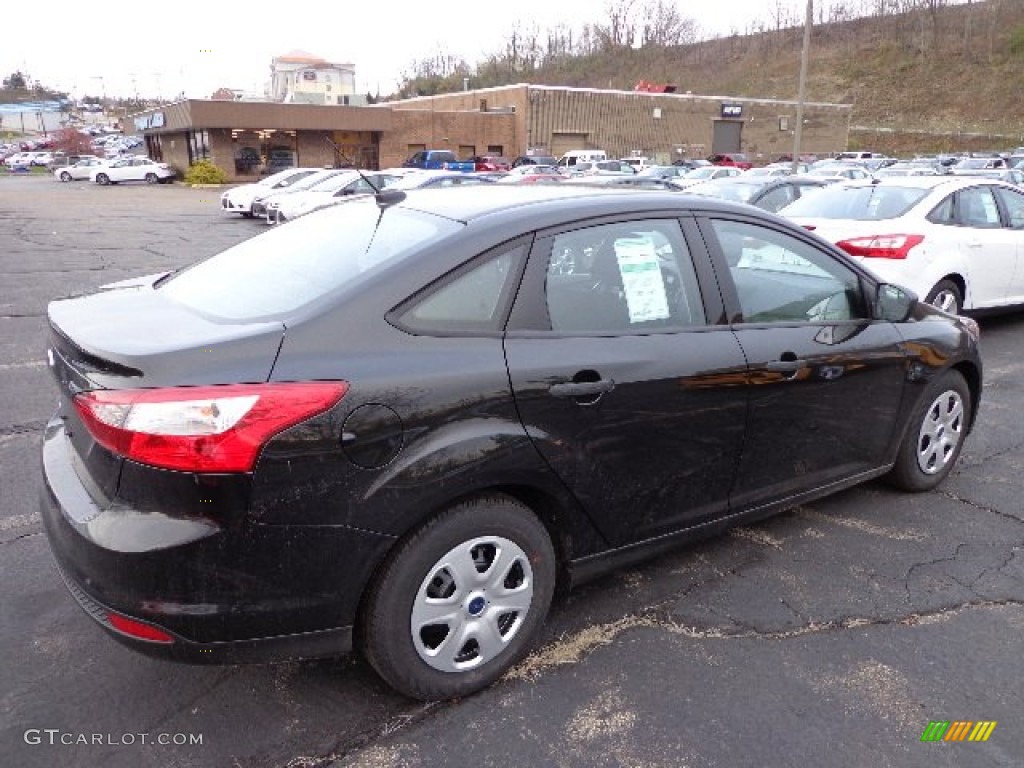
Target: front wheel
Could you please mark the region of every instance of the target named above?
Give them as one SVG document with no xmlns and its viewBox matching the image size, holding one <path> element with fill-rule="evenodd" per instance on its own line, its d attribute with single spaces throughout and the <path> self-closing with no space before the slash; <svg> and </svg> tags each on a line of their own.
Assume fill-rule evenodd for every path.
<svg viewBox="0 0 1024 768">
<path fill-rule="evenodd" d="M 147 173 L 145 177 L 145 182 L 148 184 L 156 184 L 159 180 L 155 173 Z"/>
<path fill-rule="evenodd" d="M 370 587 L 359 634 L 363 653 L 380 676 L 402 694 L 422 700 L 446 699 L 468 695 L 494 682 L 528 651 L 548 611 L 555 585 L 555 557 L 551 541 L 543 524 L 527 507 L 506 496 L 488 496 L 456 505 L 427 522 L 398 545 Z"/>
<path fill-rule="evenodd" d="M 69 172 L 65 171 L 60 174 L 60 180 L 63 182 L 71 182 L 72 178 Z"/>
<path fill-rule="evenodd" d="M 963 376 L 954 369 L 941 374 L 928 384 L 915 407 L 889 479 L 898 488 L 914 492 L 931 490 L 940 484 L 950 473 L 961 451 L 971 417 L 971 401 L 969 389 Z"/>
<path fill-rule="evenodd" d="M 926 303 L 930 304 L 952 315 L 959 315 L 962 309 L 963 298 L 959 287 L 950 280 L 942 280 L 934 286 L 925 299 Z"/>
<path fill-rule="evenodd" d="M 96 182 L 101 185 L 106 185 L 110 184 L 109 176 L 103 173 L 101 173 L 96 176 Z"/>
</svg>

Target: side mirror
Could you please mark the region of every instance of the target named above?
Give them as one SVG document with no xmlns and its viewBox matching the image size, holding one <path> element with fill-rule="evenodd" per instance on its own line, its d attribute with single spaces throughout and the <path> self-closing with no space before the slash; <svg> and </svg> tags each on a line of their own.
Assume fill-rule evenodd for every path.
<svg viewBox="0 0 1024 768">
<path fill-rule="evenodd" d="M 917 295 L 907 289 L 891 284 L 883 283 L 878 286 L 874 309 L 874 315 L 875 319 L 898 323 L 905 322 L 915 307 L 918 301 Z"/>
</svg>

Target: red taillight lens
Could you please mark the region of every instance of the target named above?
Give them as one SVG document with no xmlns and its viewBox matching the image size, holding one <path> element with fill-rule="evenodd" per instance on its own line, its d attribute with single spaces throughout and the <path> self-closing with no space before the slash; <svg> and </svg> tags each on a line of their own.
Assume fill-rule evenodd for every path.
<svg viewBox="0 0 1024 768">
<path fill-rule="evenodd" d="M 174 639 L 171 635 L 151 625 L 113 613 L 108 613 L 107 618 L 112 627 L 123 634 L 139 639 L 166 644 L 173 643 Z"/>
<path fill-rule="evenodd" d="M 162 468 L 195 472 L 250 472 L 267 440 L 284 430 L 328 410 L 339 402 L 349 387 L 345 381 L 231 385 L 129 390 L 97 390 L 76 395 L 74 403 L 92 437 L 109 450 L 138 462 Z"/>
<path fill-rule="evenodd" d="M 875 235 L 838 241 L 837 245 L 846 252 L 854 256 L 895 259 L 905 259 L 912 248 L 923 242 L 924 237 L 920 235 L 898 234 L 890 235 Z"/>
</svg>

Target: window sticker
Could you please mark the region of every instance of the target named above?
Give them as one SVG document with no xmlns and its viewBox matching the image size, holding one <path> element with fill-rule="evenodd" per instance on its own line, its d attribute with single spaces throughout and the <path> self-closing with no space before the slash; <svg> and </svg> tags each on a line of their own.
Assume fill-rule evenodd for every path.
<svg viewBox="0 0 1024 768">
<path fill-rule="evenodd" d="M 630 324 L 665 319 L 670 317 L 667 295 L 654 242 L 650 237 L 617 238 L 614 245 L 616 256 L 626 298 Z"/>
</svg>

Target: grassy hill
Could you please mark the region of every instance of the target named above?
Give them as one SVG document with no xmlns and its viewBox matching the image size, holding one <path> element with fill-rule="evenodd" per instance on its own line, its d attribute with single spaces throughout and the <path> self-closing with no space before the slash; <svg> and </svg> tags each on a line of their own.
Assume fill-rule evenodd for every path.
<svg viewBox="0 0 1024 768">
<path fill-rule="evenodd" d="M 914 12 L 867 17 L 839 23 L 815 24 L 812 31 L 807 89 L 808 101 L 853 103 L 851 147 L 893 152 L 934 151 L 1015 147 L 1024 144 L 1024 0 L 975 0 L 962 5 L 946 6 L 940 2 L 921 2 Z M 675 83 L 679 91 L 718 95 L 789 99 L 797 98 L 803 25 L 751 35 L 738 35 L 674 47 L 641 47 L 611 46 L 588 55 L 553 57 L 529 73 L 510 72 L 507 80 L 582 87 L 629 89 L 639 80 Z"/>
</svg>

